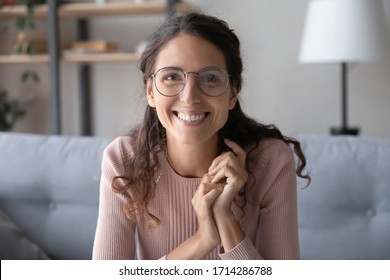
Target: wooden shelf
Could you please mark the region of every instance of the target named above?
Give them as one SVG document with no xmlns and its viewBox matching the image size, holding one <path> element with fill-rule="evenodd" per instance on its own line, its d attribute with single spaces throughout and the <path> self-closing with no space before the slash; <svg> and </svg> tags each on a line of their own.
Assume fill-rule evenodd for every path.
<svg viewBox="0 0 390 280">
<path fill-rule="evenodd" d="M 22 17 L 27 15 L 27 8 L 23 5 L 7 5 L 5 6 L 1 6 L 0 9 L 0 19 L 6 19 Z M 49 5 L 46 4 L 42 5 L 37 5 L 35 8 L 34 16 L 38 18 L 43 18 L 47 16 L 48 10 L 48 6 Z"/>
<path fill-rule="evenodd" d="M 90 3 L 82 3 L 68 4 L 60 5 L 59 10 L 59 16 L 62 18 L 70 18 L 106 16 L 131 15 L 163 14 L 166 10 L 166 1 L 157 1 L 155 2 L 147 2 L 140 4 L 129 2 L 131 3 L 120 3 L 110 2 L 102 4 Z M 183 3 L 179 3 L 176 7 L 176 12 L 186 12 L 190 11 L 191 7 L 187 4 Z"/>
<path fill-rule="evenodd" d="M 49 61 L 49 57 L 46 53 L 42 55 L 0 55 L 0 64 L 7 64 L 7 63 L 11 64 L 24 63 L 48 63 Z"/>
<path fill-rule="evenodd" d="M 88 18 L 102 16 L 134 15 L 161 14 L 166 11 L 166 1 L 158 1 L 154 2 L 147 2 L 140 4 L 130 2 L 128 3 L 120 3 L 110 2 L 102 4 L 90 3 L 83 3 L 61 4 L 58 10 L 58 14 L 60 18 Z M 15 5 L 13 6 L 4 6 L 0 7 L 0 19 L 15 18 L 27 15 L 27 10 L 25 6 L 21 5 Z M 46 18 L 48 11 L 47 3 L 43 5 L 37 5 L 35 12 L 35 16 L 38 18 Z M 194 10 L 192 6 L 186 3 L 178 3 L 176 6 L 176 12 L 181 12 L 186 13 Z"/>
<path fill-rule="evenodd" d="M 135 62 L 139 60 L 139 55 L 135 53 L 103 53 L 101 54 L 67 54 L 61 57 L 61 62 L 68 63 L 85 63 L 108 62 Z M 0 64 L 15 64 L 22 63 L 26 64 L 41 63 L 48 63 L 50 60 L 47 54 L 41 55 L 0 55 Z"/>
<path fill-rule="evenodd" d="M 66 62 L 88 63 L 101 62 L 134 62 L 138 61 L 139 57 L 139 55 L 134 53 L 104 53 L 100 54 L 67 54 L 62 57 L 61 61 Z"/>
</svg>

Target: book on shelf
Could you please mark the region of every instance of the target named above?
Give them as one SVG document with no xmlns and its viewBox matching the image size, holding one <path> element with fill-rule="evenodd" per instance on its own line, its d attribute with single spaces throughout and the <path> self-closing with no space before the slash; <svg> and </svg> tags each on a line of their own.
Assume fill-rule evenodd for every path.
<svg viewBox="0 0 390 280">
<path fill-rule="evenodd" d="M 117 51 L 118 47 L 115 43 L 102 40 L 90 40 L 86 41 L 77 41 L 73 42 L 71 47 L 71 51 L 73 51 L 76 53 L 91 53 L 108 52 L 112 52 Z"/>
</svg>

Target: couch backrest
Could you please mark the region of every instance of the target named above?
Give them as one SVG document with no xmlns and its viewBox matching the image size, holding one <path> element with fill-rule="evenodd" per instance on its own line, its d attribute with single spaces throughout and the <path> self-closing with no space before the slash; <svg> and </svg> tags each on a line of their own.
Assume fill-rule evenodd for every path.
<svg viewBox="0 0 390 280">
<path fill-rule="evenodd" d="M 306 136 L 298 137 L 306 154 L 309 168 L 311 169 L 312 183 L 310 187 L 298 190 L 299 220 L 301 254 L 303 259 L 390 259 L 390 139 L 383 139 L 362 137 L 328 136 Z"/>
<path fill-rule="evenodd" d="M 41 136 L 35 135 L 7 133 L 0 133 L 0 207 L 28 237 L 47 253 L 50 257 L 60 259 L 91 259 L 94 234 L 97 220 L 101 158 L 104 147 L 109 143 L 109 139 L 94 137 Z"/>
</svg>

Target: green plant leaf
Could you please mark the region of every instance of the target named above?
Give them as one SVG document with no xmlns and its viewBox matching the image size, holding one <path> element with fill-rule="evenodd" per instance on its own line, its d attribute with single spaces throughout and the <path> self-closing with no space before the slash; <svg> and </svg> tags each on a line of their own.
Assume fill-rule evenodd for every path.
<svg viewBox="0 0 390 280">
<path fill-rule="evenodd" d="M 22 73 L 21 80 L 24 83 L 28 81 L 30 79 L 35 82 L 38 83 L 40 81 L 38 73 L 34 71 L 30 70 L 26 70 Z"/>
<path fill-rule="evenodd" d="M 6 126 L 11 127 L 13 126 L 15 122 L 15 118 L 13 114 L 9 113 L 7 114 L 6 114 L 4 118 Z"/>
<path fill-rule="evenodd" d="M 18 100 L 14 99 L 9 99 L 7 96 L 7 91 L 3 89 L 1 90 L 0 91 L 0 131 L 6 131 L 11 129 L 14 125 L 18 118 L 22 117 L 23 116 L 27 113 L 27 108 L 29 104 L 28 102 L 22 102 Z"/>
<path fill-rule="evenodd" d="M 22 18 L 18 18 L 16 21 L 16 24 L 17 28 L 22 29 L 24 29 L 26 26 L 26 22 L 27 18 L 23 17 L 20 17 Z"/>
<path fill-rule="evenodd" d="M 33 18 L 32 17 L 28 17 L 27 20 L 27 27 L 31 28 L 31 29 L 35 28 L 35 22 Z"/>
<path fill-rule="evenodd" d="M 27 54 L 31 55 L 35 53 L 35 49 L 33 45 L 29 42 L 28 45 L 27 50 Z"/>
<path fill-rule="evenodd" d="M 39 78 L 39 74 L 38 76 L 37 72 L 31 72 L 31 76 L 33 80 L 37 83 L 39 83 L 40 79 Z"/>
<path fill-rule="evenodd" d="M 21 80 L 23 83 L 27 81 L 30 75 L 30 72 L 27 70 L 23 72 L 21 78 Z"/>
</svg>

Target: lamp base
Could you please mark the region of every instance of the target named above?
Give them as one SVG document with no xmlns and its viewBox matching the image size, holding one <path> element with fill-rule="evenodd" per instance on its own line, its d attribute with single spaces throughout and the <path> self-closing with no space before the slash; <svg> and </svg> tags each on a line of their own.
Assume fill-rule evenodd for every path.
<svg viewBox="0 0 390 280">
<path fill-rule="evenodd" d="M 338 128 L 332 127 L 330 131 L 331 135 L 355 135 L 355 136 L 359 135 L 359 128 L 344 128 L 342 127 Z"/>
</svg>

